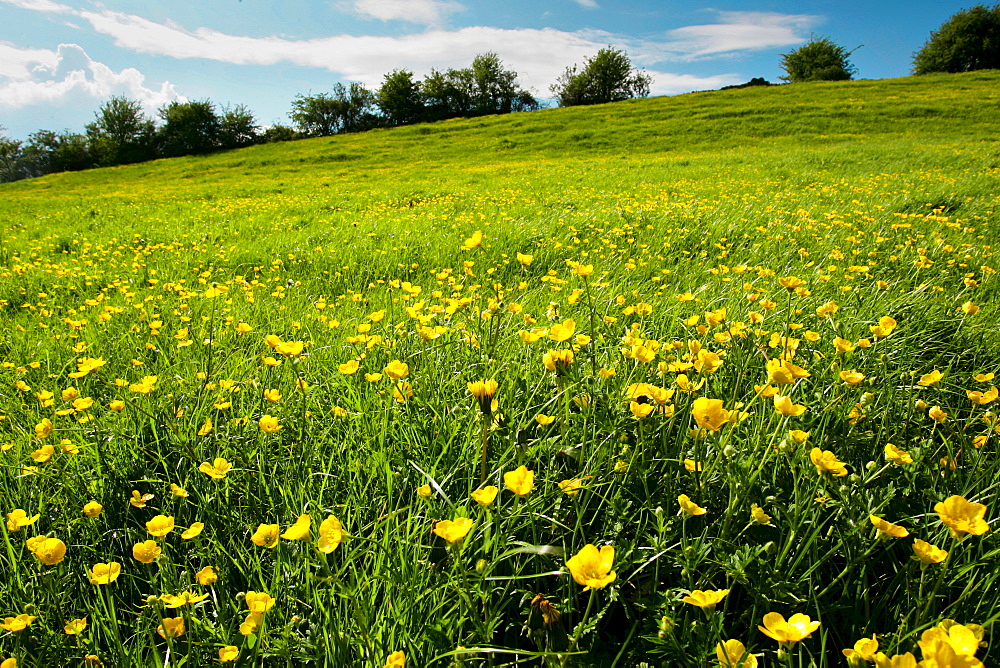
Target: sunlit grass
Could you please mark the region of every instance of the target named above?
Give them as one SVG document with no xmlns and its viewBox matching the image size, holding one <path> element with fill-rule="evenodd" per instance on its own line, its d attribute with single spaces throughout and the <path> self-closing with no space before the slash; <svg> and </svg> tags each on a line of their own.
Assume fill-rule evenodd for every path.
<svg viewBox="0 0 1000 668">
<path fill-rule="evenodd" d="M 0 188 L 0 417 L 0 509 L 6 514 L 0 551 L 0 655 L 25 665 L 184 665 L 401 665 L 681 665 L 742 664 L 744 650 L 766 665 L 832 666 L 909 652 L 944 666 L 955 651 L 990 657 L 990 627 L 1000 613 L 998 546 L 989 525 L 996 502 L 996 260 L 997 160 L 993 129 L 997 74 L 739 91 L 435 124 L 19 182 Z"/>
</svg>

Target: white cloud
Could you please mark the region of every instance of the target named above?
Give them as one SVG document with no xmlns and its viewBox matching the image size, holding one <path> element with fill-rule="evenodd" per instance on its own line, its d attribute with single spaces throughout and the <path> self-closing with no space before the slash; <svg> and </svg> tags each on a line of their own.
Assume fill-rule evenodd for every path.
<svg viewBox="0 0 1000 668">
<path fill-rule="evenodd" d="M 822 18 L 812 15 L 793 15 L 765 12 L 720 12 L 721 23 L 687 26 L 669 31 L 667 40 L 660 45 L 652 45 L 665 54 L 674 54 L 686 58 L 695 58 L 742 51 L 749 51 L 789 46 L 802 43 L 806 40 L 800 33 L 817 25 Z"/>
<path fill-rule="evenodd" d="M 589 9 L 595 9 L 600 8 L 596 0 L 573 0 L 578 4 L 583 7 Z"/>
<path fill-rule="evenodd" d="M 61 44 L 56 51 L 40 49 L 22 49 L 2 42 L 0 51 L 0 107 L 18 108 L 40 103 L 58 101 L 78 92 L 101 99 L 120 94 L 140 101 L 147 110 L 151 111 L 172 100 L 187 100 L 178 94 L 171 83 L 163 82 L 158 89 L 147 87 L 144 74 L 134 68 L 125 68 L 117 72 L 104 64 L 91 59 L 82 48 L 74 44 Z"/>
<path fill-rule="evenodd" d="M 400 20 L 423 25 L 441 25 L 446 17 L 451 14 L 466 9 L 463 5 L 453 0 L 354 0 L 353 9 L 358 13 L 385 21 L 392 20 Z"/>
</svg>

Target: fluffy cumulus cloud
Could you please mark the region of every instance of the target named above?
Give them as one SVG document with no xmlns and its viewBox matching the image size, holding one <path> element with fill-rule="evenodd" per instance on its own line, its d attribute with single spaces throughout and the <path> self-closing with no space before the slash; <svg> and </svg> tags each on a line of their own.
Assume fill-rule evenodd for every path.
<svg viewBox="0 0 1000 668">
<path fill-rule="evenodd" d="M 812 15 L 795 15 L 766 12 L 720 12 L 720 23 L 688 26 L 669 31 L 666 41 L 651 46 L 662 51 L 663 56 L 673 55 L 685 58 L 697 58 L 729 53 L 749 51 L 797 45 L 804 41 L 802 34 L 820 23 L 820 17 Z"/>
<path fill-rule="evenodd" d="M 158 89 L 148 87 L 143 74 L 134 68 L 125 68 L 117 72 L 104 64 L 91 59 L 82 48 L 74 44 L 62 44 L 55 50 L 19 48 L 7 43 L 0 43 L 0 107 L 18 108 L 40 103 L 49 103 L 62 100 L 73 93 L 82 93 L 100 99 L 119 94 L 138 100 L 151 110 L 175 99 L 183 99 L 169 82 L 162 83 Z"/>
</svg>

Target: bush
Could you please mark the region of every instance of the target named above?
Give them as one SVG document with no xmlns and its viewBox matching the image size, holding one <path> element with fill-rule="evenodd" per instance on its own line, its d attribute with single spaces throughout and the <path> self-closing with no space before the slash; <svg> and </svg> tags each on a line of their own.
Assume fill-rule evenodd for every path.
<svg viewBox="0 0 1000 668">
<path fill-rule="evenodd" d="M 1000 69 L 1000 6 L 996 5 L 991 8 L 978 5 L 969 9 L 960 11 L 954 15 L 937 30 L 931 33 L 931 37 L 913 59 L 913 74 L 923 74 L 938 72 L 957 73 L 985 69 Z"/>
<path fill-rule="evenodd" d="M 782 55 L 781 66 L 788 74 L 779 78 L 789 82 L 822 81 L 840 81 L 852 79 L 857 70 L 848 61 L 850 52 L 826 38 L 812 40 L 803 46 L 791 52 Z"/>
</svg>

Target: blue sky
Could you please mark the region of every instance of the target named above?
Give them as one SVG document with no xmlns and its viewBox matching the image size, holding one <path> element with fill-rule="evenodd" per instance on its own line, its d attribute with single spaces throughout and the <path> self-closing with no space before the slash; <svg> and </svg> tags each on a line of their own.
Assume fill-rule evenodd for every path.
<svg viewBox="0 0 1000 668">
<path fill-rule="evenodd" d="M 627 51 L 634 64 L 653 76 L 652 95 L 668 95 L 743 82 L 758 76 L 778 82 L 780 55 L 808 41 L 811 35 L 828 37 L 849 50 L 859 78 L 888 78 L 909 75 L 912 55 L 949 16 L 976 3 L 945 0 L 715 0 L 710 2 L 670 0 L 243 0 L 0 0 L 0 123 L 7 135 L 21 140 L 37 129 L 82 131 L 104 99 L 117 94 L 140 100 L 150 113 L 171 100 L 211 100 L 218 105 L 246 104 L 263 124 L 286 123 L 294 95 L 327 92 L 335 82 L 359 81 L 375 89 L 386 72 L 405 67 L 422 76 L 433 68 L 466 67 L 476 54 L 494 50 L 540 98 L 549 97 L 549 87 L 564 69 L 610 44 Z"/>
</svg>

